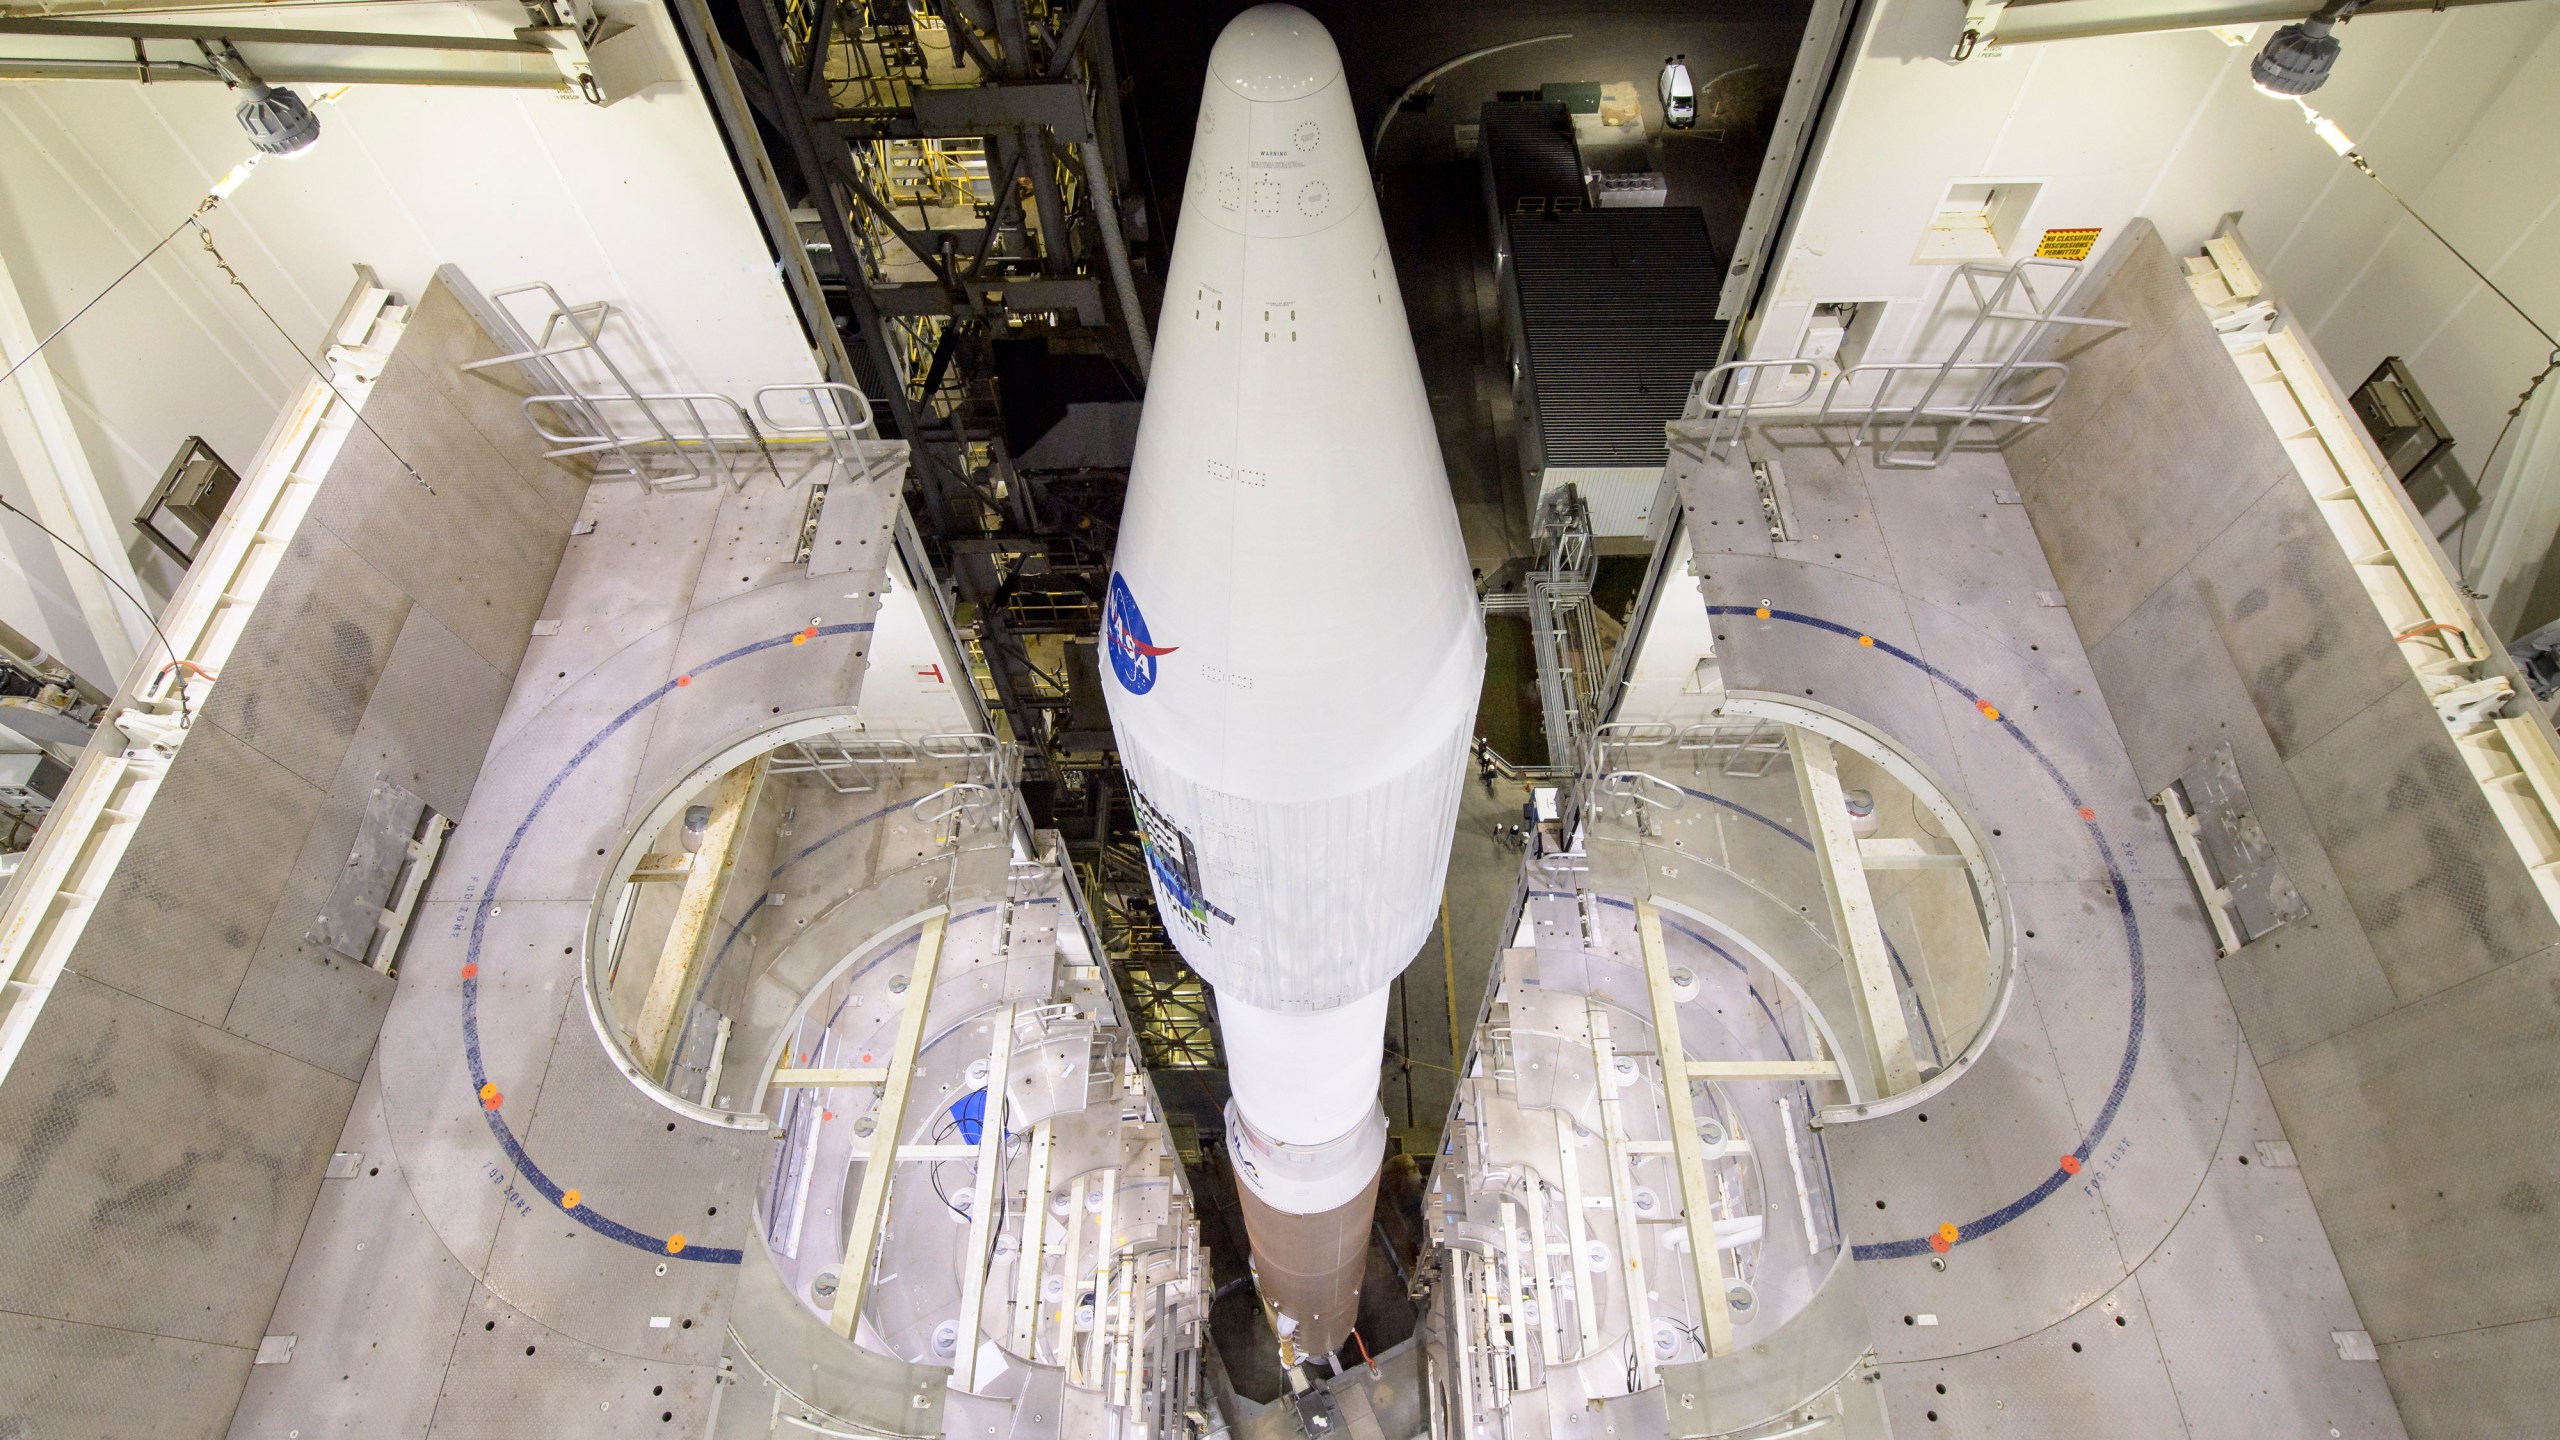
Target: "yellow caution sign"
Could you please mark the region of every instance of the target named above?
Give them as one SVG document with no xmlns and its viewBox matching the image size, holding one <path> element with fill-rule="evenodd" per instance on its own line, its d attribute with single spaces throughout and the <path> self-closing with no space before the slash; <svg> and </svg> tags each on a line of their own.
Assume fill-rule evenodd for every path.
<svg viewBox="0 0 2560 1440">
<path fill-rule="evenodd" d="M 2089 257 L 2102 230 L 2098 227 L 2046 229 L 2043 233 L 2035 252 L 2036 258 L 2082 261 Z"/>
</svg>

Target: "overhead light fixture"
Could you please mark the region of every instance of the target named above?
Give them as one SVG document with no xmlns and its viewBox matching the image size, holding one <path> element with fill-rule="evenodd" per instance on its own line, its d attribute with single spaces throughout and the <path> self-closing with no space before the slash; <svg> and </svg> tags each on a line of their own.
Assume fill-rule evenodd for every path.
<svg viewBox="0 0 2560 1440">
<path fill-rule="evenodd" d="M 235 117 L 257 152 L 264 155 L 295 156 L 307 151 L 319 139 L 320 125 L 308 104 L 294 91 L 268 84 L 255 73 L 229 40 L 199 43 L 226 83 L 244 95 L 235 108 Z"/>
<path fill-rule="evenodd" d="M 2335 26 L 2351 18 L 2368 0 L 2331 0 L 2307 19 L 2282 26 L 2269 39 L 2250 65 L 2252 82 L 2260 92 L 2276 98 L 2297 98 L 2317 90 L 2326 80 L 2343 46 L 2333 33 Z"/>
<path fill-rule="evenodd" d="M 235 110 L 235 116 L 258 152 L 288 157 L 300 154 L 315 143 L 320 133 L 319 121 L 305 102 L 294 91 L 255 82 L 243 87 L 246 94 Z"/>
</svg>

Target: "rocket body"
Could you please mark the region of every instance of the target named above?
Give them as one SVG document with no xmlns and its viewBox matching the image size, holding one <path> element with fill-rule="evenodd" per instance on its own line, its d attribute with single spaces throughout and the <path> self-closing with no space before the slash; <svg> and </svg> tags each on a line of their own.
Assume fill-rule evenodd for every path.
<svg viewBox="0 0 2560 1440">
<path fill-rule="evenodd" d="M 1230 23 L 1211 56 L 1104 619 L 1105 691 L 1161 911 L 1183 955 L 1216 990 L 1234 1095 L 1229 1131 L 1263 1291 L 1302 1350 L 1333 1350 L 1351 1326 L 1385 1128 L 1376 1093 L 1388 985 L 1425 942 L 1436 918 L 1484 663 L 1483 634 L 1463 543 L 1337 50 L 1320 24 L 1293 6 L 1262 5 Z"/>
</svg>

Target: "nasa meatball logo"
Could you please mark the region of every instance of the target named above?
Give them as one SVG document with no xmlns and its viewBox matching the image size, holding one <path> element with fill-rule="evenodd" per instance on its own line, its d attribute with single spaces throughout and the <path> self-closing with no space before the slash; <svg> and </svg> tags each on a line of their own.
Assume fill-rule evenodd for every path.
<svg viewBox="0 0 2560 1440">
<path fill-rule="evenodd" d="M 1148 694 L 1158 679 L 1158 657 L 1173 654 L 1178 647 L 1154 646 L 1139 606 L 1123 578 L 1115 572 L 1111 579 L 1104 617 L 1104 640 L 1112 668 L 1121 685 L 1132 694 Z"/>
</svg>

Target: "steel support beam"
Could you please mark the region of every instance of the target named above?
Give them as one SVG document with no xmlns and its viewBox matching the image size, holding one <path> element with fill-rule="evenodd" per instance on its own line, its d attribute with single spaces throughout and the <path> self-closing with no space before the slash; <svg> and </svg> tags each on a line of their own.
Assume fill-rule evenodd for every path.
<svg viewBox="0 0 2560 1440">
<path fill-rule="evenodd" d="M 1016 1289 L 1009 1336 L 1009 1347 L 1018 1354 L 1030 1357 L 1035 1340 L 1049 1207 L 1050 1173 L 1053 1150 L 1052 1121 L 1042 1119 L 1035 1128 L 1030 1140 L 1029 1167 L 1025 1187 L 1024 1222 L 1018 1250 Z"/>
<path fill-rule="evenodd" d="M 649 984 L 632 1045 L 634 1056 L 649 1075 L 663 1083 L 670 1071 L 675 1044 L 698 990 L 697 968 L 710 947 L 748 817 L 761 793 L 769 756 L 761 756 L 724 774 L 711 791 L 709 822 L 684 881 L 675 915 Z"/>
<path fill-rule="evenodd" d="M 1977 4 L 1967 15 L 1968 30 L 1987 20 L 1976 33 L 1975 45 L 2029 43 L 2186 29 L 2235 28 L 2302 20 L 2320 7 L 2316 0 L 2011 0 L 2002 6 Z M 2371 0 L 2357 12 L 2366 15 L 2398 11 L 2440 11 L 2450 6 L 2512 2 L 2508 0 Z"/>
<path fill-rule="evenodd" d="M 964 1391 L 975 1391 L 988 1265 L 988 1247 L 992 1238 L 994 1219 L 1004 1208 L 1003 1141 L 1016 1007 L 1010 1004 L 1000 1007 L 992 1019 L 994 1030 L 982 1107 L 966 1245 L 962 1259 L 963 1279 L 952 1387 Z"/>
<path fill-rule="evenodd" d="M 1935 869 L 1939 868 L 1962 869 L 1967 867 L 1967 858 L 1947 842 L 1918 838 L 1863 838 L 1857 844 L 1863 868 L 1871 870 Z"/>
<path fill-rule="evenodd" d="M 828 1088 L 877 1085 L 885 1082 L 888 1072 L 881 1068 L 783 1068 L 775 1071 L 769 1083 L 776 1089 L 805 1088 Z"/>
<path fill-rule="evenodd" d="M 914 1080 L 914 1067 L 923 1042 L 924 1027 L 947 929 L 948 910 L 930 915 L 919 938 L 915 961 L 909 971 L 900 1023 L 886 1060 L 889 1074 L 873 1116 L 872 1144 L 894 1154 Z M 832 1331 L 849 1339 L 854 1335 L 869 1288 L 895 1164 L 866 1162 L 854 1212 L 847 1229 L 835 1300 L 828 1320 Z"/>
<path fill-rule="evenodd" d="M 1671 1150 L 1690 1238 L 1689 1255 L 1699 1298 L 1700 1335 L 1709 1358 L 1730 1353 L 1735 1343 L 1712 1207 L 1715 1193 L 1706 1172 L 1691 1095 L 1691 1082 L 1699 1077 L 1684 1054 L 1677 1007 L 1659 912 L 1650 900 L 1637 901 L 1638 934 L 1655 1033 L 1656 1051 L 1664 1088 Z M 1637 1345 L 1649 1345 L 1650 1337 L 1636 1336 Z"/>
<path fill-rule="evenodd" d="M 1878 1099 L 1916 1087 L 1920 1079 L 1909 1029 L 1859 847 L 1847 809 L 1831 741 L 1793 725 L 1787 733 L 1822 884 L 1831 904 L 1835 943 L 1848 962 L 1853 994 L 1858 998 L 1861 1027 L 1866 1033 Z"/>
<path fill-rule="evenodd" d="M 913 96 L 913 113 L 918 133 L 930 137 L 962 137 L 1010 131 L 1026 125 L 1045 127 L 1063 141 L 1081 140 L 1091 133 L 1083 85 L 1069 80 L 1024 80 L 965 88 L 920 89 Z"/>
<path fill-rule="evenodd" d="M 1650 1293 L 1643 1263 L 1645 1249 L 1634 1206 L 1627 1135 L 1622 1122 L 1618 1089 L 1612 1080 L 1617 1062 L 1606 1011 L 1597 1001 L 1589 1003 L 1588 1016 L 1611 1206 L 1619 1238 L 1618 1272 L 1628 1312 L 1629 1333 L 1635 1358 L 1636 1389 L 1651 1388 L 1659 1376 L 1652 1355 Z"/>
<path fill-rule="evenodd" d="M 968 277 L 960 283 L 983 310 L 994 313 L 1074 312 L 1078 324 L 1100 327 L 1108 318 L 1098 282 L 1092 277 L 1070 276 L 1057 278 Z M 909 317 L 954 314 L 951 294 L 939 285 L 922 282 L 874 286 L 873 297 L 882 314 Z"/>
<path fill-rule="evenodd" d="M 574 88 L 553 48 L 531 38 L 276 29 L 255 24 L 149 23 L 0 16 L 0 79 L 54 79 L 77 78 L 221 83 L 222 78 L 197 45 L 226 42 L 268 83 L 437 85 L 567 90 Z"/>
</svg>

